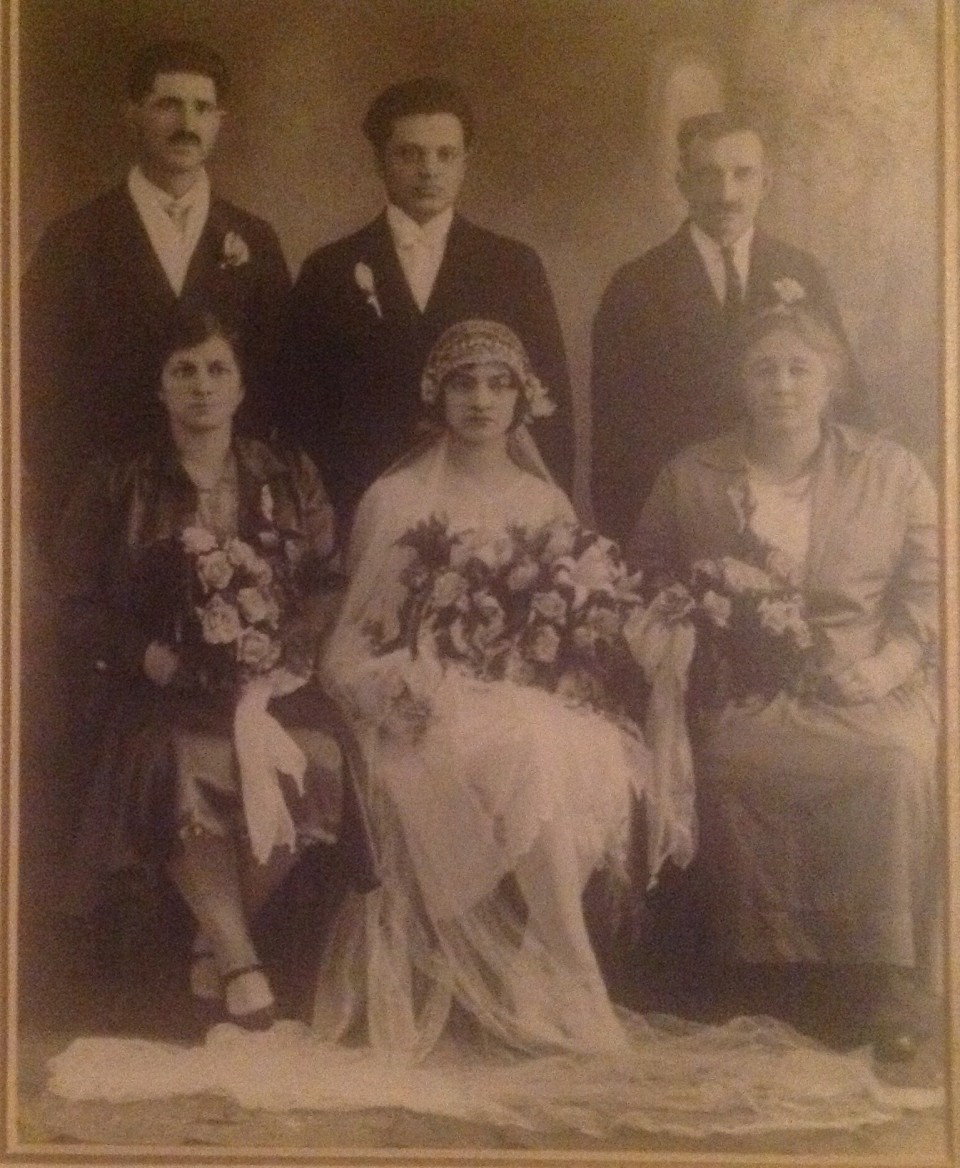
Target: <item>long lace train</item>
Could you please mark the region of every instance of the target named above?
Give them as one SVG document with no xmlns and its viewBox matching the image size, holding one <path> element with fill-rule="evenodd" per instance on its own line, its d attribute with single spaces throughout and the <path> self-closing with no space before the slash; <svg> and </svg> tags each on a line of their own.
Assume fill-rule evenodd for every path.
<svg viewBox="0 0 960 1168">
<path fill-rule="evenodd" d="M 191 1048 L 137 1039 L 80 1037 L 50 1063 L 50 1090 L 69 1099 L 121 1101 L 165 1098 L 201 1092 L 222 1093 L 251 1108 L 353 1111 L 388 1107 L 463 1120 L 544 1131 L 572 1130 L 596 1136 L 629 1130 L 697 1137 L 815 1129 L 851 1129 L 892 1119 L 905 1109 L 923 1109 L 942 1103 L 942 1091 L 886 1087 L 874 1076 L 866 1048 L 843 1055 L 832 1053 L 771 1018 L 738 1018 L 722 1026 L 707 1026 L 660 1016 L 643 1017 L 618 1010 L 627 1041 L 617 1054 L 520 1056 L 467 1035 L 447 1034 L 422 1063 L 368 1048 L 351 1048 L 319 1041 L 313 1031 L 298 1023 L 282 1022 L 266 1033 L 250 1034 L 225 1023 L 212 1028 L 204 1045 Z"/>
</svg>

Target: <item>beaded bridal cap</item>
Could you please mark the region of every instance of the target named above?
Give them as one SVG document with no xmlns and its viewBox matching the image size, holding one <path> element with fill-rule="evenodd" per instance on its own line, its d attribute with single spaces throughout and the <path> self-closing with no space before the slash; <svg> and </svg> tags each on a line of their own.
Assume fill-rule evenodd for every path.
<svg viewBox="0 0 960 1168">
<path fill-rule="evenodd" d="M 498 322 L 483 320 L 467 320 L 451 326 L 439 338 L 430 353 L 421 382 L 421 398 L 428 406 L 437 403 L 444 380 L 455 370 L 465 365 L 489 361 L 501 362 L 513 372 L 526 399 L 526 419 L 550 416 L 556 408 L 546 389 L 534 373 L 526 352 L 519 338 L 506 326 Z"/>
</svg>

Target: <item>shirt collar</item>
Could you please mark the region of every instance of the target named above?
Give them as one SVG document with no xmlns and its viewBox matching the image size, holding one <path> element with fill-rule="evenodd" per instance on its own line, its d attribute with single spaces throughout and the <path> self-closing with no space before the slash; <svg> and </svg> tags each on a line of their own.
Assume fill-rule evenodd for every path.
<svg viewBox="0 0 960 1168">
<path fill-rule="evenodd" d="M 691 219 L 689 223 L 689 227 L 691 238 L 697 249 L 707 262 L 713 261 L 721 262 L 722 247 Z M 748 230 L 729 246 L 735 264 L 742 273 L 748 269 L 750 250 L 755 231 L 755 226 L 751 225 Z"/>
<path fill-rule="evenodd" d="M 747 427 L 744 422 L 737 427 L 692 448 L 691 455 L 698 462 L 714 469 L 733 474 L 745 473 L 749 466 L 746 454 L 747 440 Z M 840 423 L 826 422 L 824 426 L 823 440 L 818 455 L 819 462 L 861 455 L 872 439 L 868 433 Z"/>
<path fill-rule="evenodd" d="M 137 163 L 130 170 L 128 178 L 128 190 L 137 205 L 148 205 L 157 207 L 166 212 L 170 205 L 175 204 L 182 207 L 205 210 L 209 207 L 211 192 L 210 180 L 206 171 L 202 170 L 193 184 L 181 197 L 175 198 L 147 178 Z"/>
<path fill-rule="evenodd" d="M 420 245 L 435 248 L 443 248 L 454 216 L 454 208 L 450 207 L 437 215 L 421 226 L 397 206 L 388 203 L 386 210 L 387 221 L 397 248 Z"/>
</svg>

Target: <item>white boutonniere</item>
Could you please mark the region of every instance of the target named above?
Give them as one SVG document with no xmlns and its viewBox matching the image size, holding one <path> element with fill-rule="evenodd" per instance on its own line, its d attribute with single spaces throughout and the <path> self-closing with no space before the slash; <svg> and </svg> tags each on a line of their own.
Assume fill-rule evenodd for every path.
<svg viewBox="0 0 960 1168">
<path fill-rule="evenodd" d="M 772 282 L 772 286 L 781 304 L 787 306 L 806 299 L 806 293 L 802 284 L 790 277 L 782 277 Z"/>
<path fill-rule="evenodd" d="M 380 302 L 377 295 L 374 275 L 371 266 L 360 260 L 356 265 L 354 271 L 354 279 L 357 286 L 364 294 L 367 302 L 375 311 L 378 317 L 382 319 L 383 314 Z"/>
<path fill-rule="evenodd" d="M 274 519 L 274 512 L 275 508 L 273 496 L 269 484 L 264 483 L 261 489 L 260 500 L 260 505 L 261 513 L 266 522 L 272 523 Z"/>
<path fill-rule="evenodd" d="M 243 266 L 250 261 L 251 255 L 249 247 L 245 240 L 236 232 L 228 231 L 223 238 L 221 264 L 222 268 Z"/>
</svg>

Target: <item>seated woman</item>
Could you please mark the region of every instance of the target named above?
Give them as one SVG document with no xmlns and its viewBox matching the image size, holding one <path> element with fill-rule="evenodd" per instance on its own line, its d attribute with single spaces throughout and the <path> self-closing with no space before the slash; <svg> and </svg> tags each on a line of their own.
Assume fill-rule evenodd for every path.
<svg viewBox="0 0 960 1168">
<path fill-rule="evenodd" d="M 846 359 L 841 338 L 800 303 L 767 310 L 744 323 L 737 373 L 746 416 L 743 428 L 682 452 L 661 474 L 640 516 L 630 562 L 688 579 L 692 569 L 725 611 L 726 629 L 714 628 L 715 671 L 696 680 L 701 700 L 695 745 L 703 872 L 711 892 L 716 933 L 724 960 L 749 965 L 762 980 L 786 975 L 836 1004 L 834 1024 L 870 999 L 869 1035 L 880 1060 L 908 1060 L 916 1049 L 920 1024 L 914 975 L 925 957 L 937 836 L 937 705 L 930 669 L 938 630 L 937 499 L 918 459 L 891 441 L 831 422 L 831 404 L 845 386 Z M 743 575 L 738 559 L 765 570 L 773 590 Z M 734 614 L 754 604 L 752 633 Z M 694 662 L 695 673 L 707 662 L 702 651 Z"/>
<path fill-rule="evenodd" d="M 327 681 L 355 711 L 370 775 L 371 814 L 384 885 L 366 904 L 346 905 L 317 997 L 318 1026 L 336 1038 L 360 1026 L 372 1045 L 424 1055 L 436 1043 L 455 1005 L 481 1028 L 519 1050 L 608 1050 L 623 1047 L 625 1036 L 612 1007 L 585 927 L 581 896 L 592 871 L 624 860 L 633 799 L 643 799 L 662 853 L 689 859 L 689 810 L 651 796 L 651 754 L 637 726 L 613 715 L 589 691 L 598 674 L 573 670 L 560 680 L 560 661 L 577 619 L 584 619 L 580 638 L 599 640 L 605 620 L 617 634 L 617 587 L 627 583 L 612 543 L 577 533 L 571 504 L 547 476 L 525 424 L 552 406 L 516 336 L 499 323 L 469 320 L 447 330 L 431 353 L 422 382 L 423 397 L 440 428 L 439 437 L 374 483 L 360 503 L 350 546 L 350 591 L 324 661 Z"/>
<path fill-rule="evenodd" d="M 359 761 L 345 725 L 312 677 L 319 641 L 337 600 L 333 517 L 316 470 L 307 459 L 234 434 L 232 421 L 244 394 L 235 341 L 214 316 L 195 312 L 176 319 L 163 348 L 157 386 L 167 421 L 161 441 L 122 467 L 95 466 L 82 482 L 62 525 L 59 556 L 63 632 L 71 661 L 89 678 L 108 682 L 116 700 L 80 827 L 77 878 L 93 883 L 110 872 L 148 863 L 166 869 L 198 923 L 190 980 L 193 993 L 242 1026 L 255 1029 L 271 1025 L 277 1006 L 250 936 L 250 921 L 308 845 L 340 839 L 361 885 L 371 884 L 371 861 L 353 782 Z"/>
</svg>

